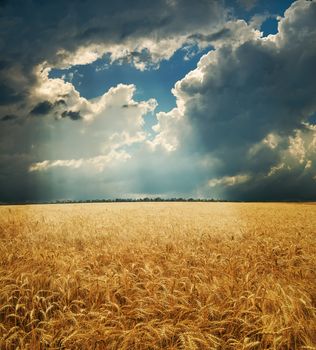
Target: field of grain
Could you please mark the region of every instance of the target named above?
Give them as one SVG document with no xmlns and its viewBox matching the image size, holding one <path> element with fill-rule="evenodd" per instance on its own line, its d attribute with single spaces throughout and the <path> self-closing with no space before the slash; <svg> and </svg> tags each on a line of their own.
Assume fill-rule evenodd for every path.
<svg viewBox="0 0 316 350">
<path fill-rule="evenodd" d="M 108 204 L 73 204 L 0 207 L 0 349 L 231 349 L 316 349 L 316 204 L 182 203 L 112 203 Z"/>
</svg>

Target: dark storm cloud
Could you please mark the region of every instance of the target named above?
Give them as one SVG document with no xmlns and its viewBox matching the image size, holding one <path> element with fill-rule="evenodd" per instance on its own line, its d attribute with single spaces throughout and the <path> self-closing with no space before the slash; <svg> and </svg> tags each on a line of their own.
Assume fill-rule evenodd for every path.
<svg viewBox="0 0 316 350">
<path fill-rule="evenodd" d="M 68 106 L 67 105 L 66 100 L 60 99 L 52 103 L 49 101 L 44 101 L 40 102 L 34 106 L 30 112 L 30 114 L 37 117 L 40 116 L 45 116 L 47 115 L 55 112 L 55 117 L 57 112 L 58 115 L 58 109 L 62 109 L 60 108 Z M 81 119 L 80 112 L 66 111 L 64 111 L 61 116 L 64 118 L 69 117 L 70 119 L 75 120 Z"/>
<path fill-rule="evenodd" d="M 31 110 L 31 113 L 34 115 L 45 115 L 49 113 L 53 108 L 53 104 L 50 102 L 48 101 L 44 101 L 39 103 Z"/>
<path fill-rule="evenodd" d="M 62 118 L 66 118 L 69 117 L 70 119 L 75 121 L 78 120 L 82 119 L 82 115 L 81 117 L 80 112 L 76 111 L 64 111 L 62 114 Z"/>
<path fill-rule="evenodd" d="M 19 101 L 24 98 L 25 95 L 21 92 L 17 91 L 13 88 L 9 86 L 4 82 L 5 83 L 0 83 L 0 106 L 3 105 L 11 105 Z"/>
<path fill-rule="evenodd" d="M 17 119 L 18 119 L 18 117 L 14 115 L 9 115 L 11 114 L 3 116 L 0 120 L 3 122 L 12 121 L 13 121 Z"/>
<path fill-rule="evenodd" d="M 129 104 L 124 104 L 123 103 L 122 108 L 135 108 L 139 105 L 136 103 L 131 103 Z"/>
<path fill-rule="evenodd" d="M 6 61 L 0 60 L 0 71 L 6 68 L 8 64 L 7 63 Z"/>
<path fill-rule="evenodd" d="M 217 40 L 226 38 L 227 37 L 231 34 L 231 32 L 229 28 L 224 28 L 214 33 L 207 35 L 199 33 L 194 34 L 189 36 L 188 39 L 195 40 L 196 40 L 199 42 L 210 42 L 210 43 Z"/>
<path fill-rule="evenodd" d="M 212 185 L 221 189 L 221 193 L 233 199 L 266 199 L 315 198 L 316 194 L 315 168 L 316 154 L 315 140 L 312 135 L 316 132 L 302 124 L 310 121 L 316 110 L 316 23 L 316 2 L 299 1 L 293 5 L 279 25 L 279 32 L 274 40 L 270 40 L 255 38 L 238 43 L 226 44 L 212 52 L 202 59 L 196 74 L 188 75 L 176 85 L 176 93 L 185 107 L 185 117 L 193 132 L 196 143 L 193 147 L 190 139 L 182 142 L 205 154 L 210 154 L 221 162 L 213 171 L 212 177 L 219 179 L 217 183 L 213 181 Z M 278 141 L 268 141 L 268 137 L 272 138 L 278 136 Z M 250 178 L 237 177 L 244 174 Z M 297 129 L 301 132 L 297 137 Z M 270 171 L 274 166 L 276 171 Z M 235 182 L 233 186 L 228 182 Z M 292 157 L 296 158 L 295 164 Z"/>
<path fill-rule="evenodd" d="M 0 177 L 1 191 L 0 202 L 24 202 L 37 197 L 37 188 L 34 177 L 33 180 L 26 170 L 26 166 L 28 162 L 27 156 L 19 154 L 21 155 L 0 155 Z"/>
<path fill-rule="evenodd" d="M 158 42 L 162 39 L 175 37 L 181 35 L 189 34 L 200 29 L 207 28 L 223 20 L 224 12 L 220 2 L 198 0 L 192 5 L 191 0 L 161 0 L 149 3 L 144 0 L 129 1 L 123 0 L 107 2 L 99 0 L 91 1 L 66 1 L 58 0 L 53 2 L 12 0 L 6 3 L 0 14 L 0 18 L 2 31 L 0 44 L 2 73 L 0 77 L 2 84 L 0 88 L 1 94 L 1 103 L 11 103 L 26 99 L 22 85 L 16 84 L 17 78 L 4 73 L 8 65 L 14 69 L 19 78 L 23 79 L 24 86 L 28 91 L 36 82 L 33 67 L 45 61 L 49 65 L 58 66 L 63 59 L 74 52 L 79 48 L 94 44 L 108 46 L 122 44 L 132 41 L 137 45 L 142 43 L 142 39 L 149 38 Z M 149 60 L 148 54 L 140 52 L 134 52 L 129 54 L 131 58 L 136 56 L 138 60 Z"/>
<path fill-rule="evenodd" d="M 316 67 L 314 63 L 316 58 L 316 45 L 307 45 L 316 41 L 316 22 L 307 20 L 316 17 L 316 5 L 314 1 L 302 17 L 294 18 L 301 24 L 293 23 L 284 23 L 279 39 L 280 43 L 276 44 L 260 40 L 247 41 L 236 48 L 227 46 L 216 51 L 216 64 L 206 64 L 203 68 L 204 74 L 202 83 L 191 83 L 189 79 L 184 79 L 180 85 L 181 92 L 189 96 L 187 107 L 190 118 L 201 133 L 203 144 L 209 149 L 223 145 L 240 144 L 242 140 L 251 142 L 258 141 L 269 132 L 275 131 L 286 134 L 301 126 L 301 122 L 306 120 L 315 107 L 316 83 L 315 84 Z M 205 129 L 205 125 L 213 127 Z"/>
</svg>

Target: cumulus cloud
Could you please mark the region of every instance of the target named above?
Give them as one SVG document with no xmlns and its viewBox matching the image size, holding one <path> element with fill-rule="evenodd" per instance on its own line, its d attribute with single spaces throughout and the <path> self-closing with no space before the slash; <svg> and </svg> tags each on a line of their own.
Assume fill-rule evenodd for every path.
<svg viewBox="0 0 316 350">
<path fill-rule="evenodd" d="M 156 117 L 159 123 L 152 127 L 157 134 L 153 140 L 148 142 L 151 148 L 155 149 L 160 146 L 168 152 L 175 151 L 179 145 L 179 136 L 177 132 L 177 127 L 180 122 L 181 114 L 177 108 L 176 108 L 167 113 L 163 112 L 157 113 Z M 183 136 L 184 128 L 180 131 L 182 132 L 181 136 Z"/>
<path fill-rule="evenodd" d="M 197 0 L 192 7 L 191 0 L 178 0 L 173 2 L 168 0 L 158 0 L 149 4 L 143 0 L 133 1 L 132 9 L 130 2 L 126 0 L 107 2 L 96 0 L 91 2 L 83 1 L 66 1 L 58 0 L 53 2 L 13 0 L 9 2 L 5 2 L 1 9 L 0 19 L 3 24 L 0 45 L 1 54 L 0 67 L 0 113 L 4 113 L 13 104 L 20 113 L 25 105 L 34 101 L 29 101 L 30 91 L 39 84 L 38 67 L 57 68 L 65 68 L 74 65 L 85 65 L 95 61 L 106 53 L 110 55 L 111 62 L 118 61 L 129 62 L 141 70 L 158 66 L 161 60 L 168 59 L 182 46 L 189 36 L 197 32 L 205 34 L 222 25 L 226 16 L 226 11 L 221 2 Z"/>
<path fill-rule="evenodd" d="M 80 172 L 85 174 L 86 181 L 90 181 L 98 174 L 111 171 L 118 166 L 131 158 L 131 149 L 146 139 L 147 135 L 143 129 L 144 119 L 148 113 L 153 113 L 157 104 L 155 100 L 137 101 L 133 99 L 136 89 L 135 85 L 127 85 L 121 84 L 112 88 L 96 99 L 88 100 L 83 97 L 74 89 L 73 85 L 65 82 L 61 79 L 50 79 L 46 73 L 40 77 L 41 82 L 33 92 L 32 99 L 36 101 L 29 111 L 24 111 L 25 115 L 23 122 L 11 124 L 11 117 L 4 118 L 1 132 L 3 136 L 0 140 L 0 155 L 1 175 L 5 180 L 6 191 L 2 191 L 2 200 L 41 199 L 51 199 L 54 194 L 48 190 L 50 185 L 48 179 L 56 171 L 65 182 L 69 175 L 68 172 Z M 75 185 L 69 185 L 74 191 L 81 180 L 72 173 Z M 14 162 L 14 178 L 8 171 L 10 162 Z M 30 186 L 42 190 L 36 191 L 29 191 Z M 134 107 L 130 108 L 121 108 L 125 105 Z M 15 155 L 19 155 L 14 161 Z M 68 194 L 73 198 L 74 194 Z"/>
<path fill-rule="evenodd" d="M 216 48 L 202 57 L 196 68 L 175 84 L 173 92 L 177 100 L 177 108 L 163 115 L 156 129 L 161 132 L 156 138 L 156 143 L 178 147 L 185 147 L 189 144 L 191 149 L 202 154 L 208 154 L 219 161 L 211 170 L 215 179 L 209 181 L 209 185 L 219 187 L 218 193 L 229 198 L 240 199 L 262 198 L 266 199 L 313 198 L 315 184 L 311 180 L 315 172 L 313 160 L 316 156 L 314 147 L 315 129 L 308 121 L 310 116 L 316 112 L 316 97 L 315 71 L 316 48 L 314 44 L 316 39 L 316 1 L 301 1 L 294 3 L 285 13 L 284 18 L 279 18 L 278 34 L 262 38 L 260 32 L 243 21 L 232 22 L 226 25 L 235 26 L 240 34 L 220 41 Z M 246 179 L 239 174 L 248 174 L 247 181 L 239 181 L 236 179 Z M 187 134 L 187 124 L 191 130 L 189 140 Z"/>
</svg>

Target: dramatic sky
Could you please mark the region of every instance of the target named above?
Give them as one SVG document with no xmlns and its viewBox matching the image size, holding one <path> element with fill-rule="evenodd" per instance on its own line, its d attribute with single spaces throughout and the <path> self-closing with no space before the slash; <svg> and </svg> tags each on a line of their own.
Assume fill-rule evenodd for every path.
<svg viewBox="0 0 316 350">
<path fill-rule="evenodd" d="M 0 0 L 0 202 L 41 201 L 136 197 L 197 197 L 239 200 L 316 200 L 316 1 L 234 0 L 132 0 Z"/>
</svg>

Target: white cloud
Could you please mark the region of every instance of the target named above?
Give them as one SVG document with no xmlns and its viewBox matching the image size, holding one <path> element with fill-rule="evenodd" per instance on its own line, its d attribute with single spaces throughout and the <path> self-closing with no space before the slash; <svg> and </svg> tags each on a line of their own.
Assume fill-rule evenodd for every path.
<svg viewBox="0 0 316 350">
<path fill-rule="evenodd" d="M 278 135 L 271 133 L 269 133 L 263 140 L 262 142 L 270 148 L 273 149 L 275 149 L 278 145 L 280 141 L 280 137 Z"/>
<path fill-rule="evenodd" d="M 293 137 L 290 136 L 289 139 L 289 153 L 295 158 L 302 164 L 305 160 L 306 154 L 306 152 L 304 144 L 304 140 L 302 136 L 302 132 L 300 131 L 296 131 L 296 135 Z"/>
<path fill-rule="evenodd" d="M 271 168 L 268 174 L 268 176 L 272 176 L 279 172 L 281 170 L 285 168 L 285 166 L 286 168 L 285 163 L 281 163 L 279 164 L 271 167 Z"/>
<path fill-rule="evenodd" d="M 30 172 L 46 170 L 52 168 L 77 168 L 85 166 L 89 166 L 100 171 L 104 170 L 106 166 L 117 161 L 125 161 L 131 157 L 128 149 L 139 143 L 145 144 L 148 136 L 144 128 L 144 118 L 149 113 L 153 113 L 157 105 L 156 100 L 152 98 L 146 101 L 135 101 L 133 98 L 137 88 L 133 85 L 120 84 L 111 88 L 100 97 L 89 100 L 81 96 L 71 83 L 60 79 L 52 79 L 48 77 L 49 69 L 43 65 L 37 68 L 38 83 L 31 97 L 34 106 L 40 101 L 48 101 L 52 107 L 46 116 L 39 118 L 31 117 L 29 124 L 30 129 L 35 123 L 39 134 L 48 135 L 49 143 L 44 142 L 40 148 L 39 155 L 42 159 L 33 162 L 29 168 Z M 80 113 L 81 119 L 73 121 L 65 119 L 70 112 Z M 82 153 L 88 156 L 81 157 Z"/>
<path fill-rule="evenodd" d="M 229 186 L 233 186 L 247 182 L 251 179 L 251 176 L 247 174 L 237 174 L 239 175 L 231 176 L 224 176 L 226 177 L 212 179 L 208 181 L 208 185 L 211 187 L 222 186 L 226 187 Z"/>
<path fill-rule="evenodd" d="M 108 165 L 113 165 L 114 162 L 121 161 L 125 161 L 131 158 L 131 157 L 128 153 L 124 151 L 119 151 L 113 150 L 108 154 L 104 155 L 104 154 L 89 158 L 85 159 L 56 160 L 52 161 L 46 160 L 41 162 L 33 163 L 29 168 L 29 172 L 45 171 L 51 168 L 61 167 L 77 169 L 84 166 L 91 170 L 96 170 L 99 172 L 103 171 Z"/>
<path fill-rule="evenodd" d="M 311 160 L 307 160 L 307 161 L 305 165 L 305 169 L 313 168 L 312 167 L 313 162 Z"/>
<path fill-rule="evenodd" d="M 179 144 L 179 133 L 183 133 L 183 130 L 180 130 L 180 126 L 182 115 L 177 108 L 175 108 L 168 113 L 160 112 L 156 115 L 158 122 L 153 128 L 153 129 L 157 134 L 152 141 L 147 141 L 151 148 L 156 149 L 159 145 L 164 149 L 169 152 L 175 151 Z"/>
<path fill-rule="evenodd" d="M 58 62 L 55 65 L 56 68 L 65 69 L 75 65 L 85 65 L 90 64 L 94 62 L 98 59 L 102 57 L 110 48 L 108 46 L 92 44 L 87 46 L 79 46 L 77 50 L 73 52 L 70 52 L 64 49 L 58 50 L 56 54 Z"/>
</svg>

